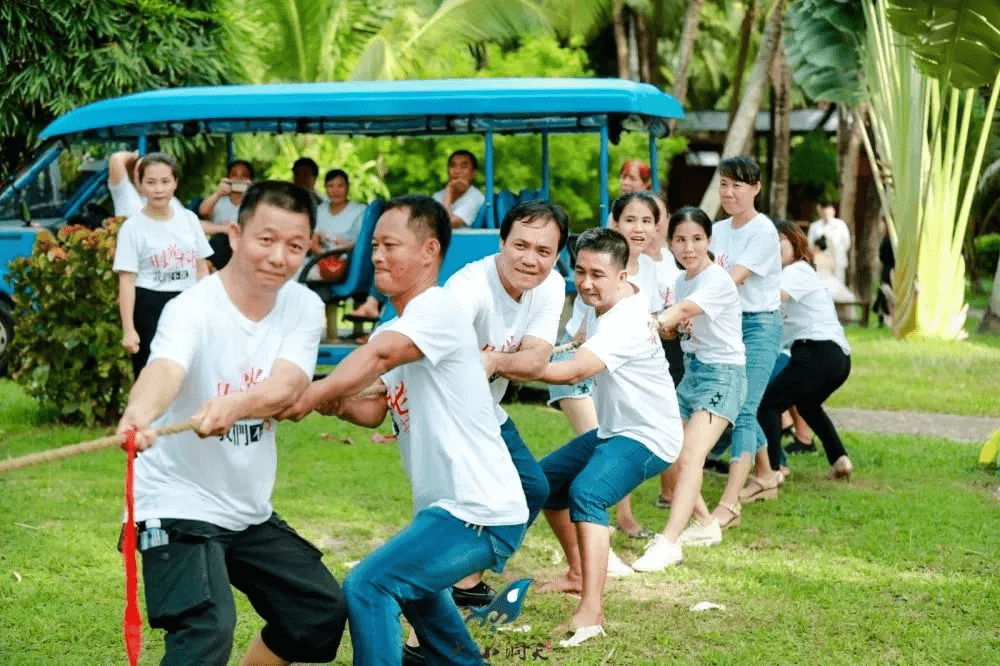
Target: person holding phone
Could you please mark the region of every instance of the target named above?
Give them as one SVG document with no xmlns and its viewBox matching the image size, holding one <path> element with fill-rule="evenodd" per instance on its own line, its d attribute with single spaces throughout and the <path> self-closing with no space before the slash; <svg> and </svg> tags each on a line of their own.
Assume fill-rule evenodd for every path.
<svg viewBox="0 0 1000 666">
<path fill-rule="evenodd" d="M 232 253 L 228 240 L 228 225 L 236 222 L 238 210 L 244 194 L 256 175 L 250 162 L 243 160 L 236 160 L 229 164 L 226 176 L 220 180 L 216 191 L 202 201 L 198 208 L 198 212 L 203 221 L 202 228 L 210 238 L 210 244 L 214 253 L 210 259 L 215 269 L 220 269 L 228 263 Z"/>
</svg>

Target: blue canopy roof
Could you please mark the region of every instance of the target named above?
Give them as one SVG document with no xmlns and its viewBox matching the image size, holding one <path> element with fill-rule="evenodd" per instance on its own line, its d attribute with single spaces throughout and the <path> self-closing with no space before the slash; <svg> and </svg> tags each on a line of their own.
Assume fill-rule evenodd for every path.
<svg viewBox="0 0 1000 666">
<path fill-rule="evenodd" d="M 80 107 L 58 118 L 40 134 L 43 139 L 74 135 L 95 138 L 127 138 L 142 135 L 186 135 L 235 132 L 291 132 L 349 134 L 444 134 L 492 130 L 500 132 L 593 132 L 611 118 L 631 129 L 651 129 L 658 134 L 665 133 L 665 119 L 684 117 L 680 103 L 654 86 L 616 79 L 570 79 L 512 78 L 500 79 L 415 80 L 380 82 L 339 82 L 221 86 L 164 89 L 133 94 Z"/>
</svg>

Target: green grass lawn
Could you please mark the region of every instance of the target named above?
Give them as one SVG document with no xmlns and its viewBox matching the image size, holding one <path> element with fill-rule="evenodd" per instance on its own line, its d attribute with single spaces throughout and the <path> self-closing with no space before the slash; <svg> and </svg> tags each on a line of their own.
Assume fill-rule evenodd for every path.
<svg viewBox="0 0 1000 666">
<path fill-rule="evenodd" d="M 531 591 L 518 625 L 531 625 L 527 633 L 490 633 L 476 627 L 474 635 L 495 665 L 524 663 L 533 653 L 557 664 L 754 664 L 997 663 L 1000 658 L 1000 587 L 995 528 L 1000 512 L 989 491 L 996 478 L 975 468 L 977 447 L 935 439 L 846 435 L 846 444 L 858 470 L 850 485 L 825 481 L 826 462 L 820 454 L 792 458 L 793 473 L 778 501 L 747 506 L 744 525 L 727 532 L 723 545 L 710 549 L 688 549 L 684 563 L 663 573 L 609 581 L 606 595 L 607 637 L 572 651 L 543 647 L 563 636 L 553 631 L 568 619 L 576 601 Z M 121 638 L 122 568 L 115 546 L 121 510 L 123 454 L 112 450 L 0 475 L 0 664 L 124 664 Z M 274 504 L 289 522 L 324 550 L 326 563 L 340 580 L 349 567 L 407 522 L 410 514 L 409 490 L 394 445 L 370 443 L 368 431 L 315 415 L 298 424 L 282 424 L 279 429 L 280 464 Z M 0 457 L 56 446 L 102 434 L 98 431 L 31 425 L 33 408 L 9 382 L 0 382 Z M 546 523 L 534 525 L 504 576 L 548 580 L 562 573 L 562 555 Z M 532 450 L 541 455 L 562 444 L 571 434 L 561 414 L 538 405 L 512 405 L 511 412 Z M 642 524 L 661 529 L 667 513 L 651 506 L 659 487 L 651 480 L 634 493 L 634 508 Z M 236 653 L 244 646 L 261 623 L 241 597 Z M 156 664 L 163 652 L 159 634 L 146 628 L 142 664 Z M 616 534 L 613 545 L 626 562 L 636 558 L 645 544 Z M 707 476 L 705 494 L 711 503 L 720 496 L 722 480 Z M 703 599 L 724 605 L 725 609 L 695 614 L 689 606 Z M 336 663 L 350 663 L 349 637 Z M 504 579 L 491 573 L 490 582 L 502 586 Z"/>
</svg>

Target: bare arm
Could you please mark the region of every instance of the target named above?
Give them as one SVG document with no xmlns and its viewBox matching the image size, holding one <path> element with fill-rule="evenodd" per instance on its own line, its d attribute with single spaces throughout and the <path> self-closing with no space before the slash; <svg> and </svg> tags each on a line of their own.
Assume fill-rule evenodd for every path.
<svg viewBox="0 0 1000 666">
<path fill-rule="evenodd" d="M 494 351 L 483 351 L 482 357 L 487 376 L 491 377 L 497 373 L 509 379 L 517 381 L 527 381 L 535 379 L 544 370 L 552 354 L 553 346 L 544 340 L 531 336 L 524 336 L 517 352 L 505 353 Z"/>
<path fill-rule="evenodd" d="M 201 226 L 204 232 L 208 235 L 212 235 L 220 233 L 227 233 L 229 228 L 229 223 L 218 223 L 206 221 L 201 221 Z"/>
<path fill-rule="evenodd" d="M 703 313 L 703 309 L 695 303 L 687 299 L 682 301 L 671 306 L 664 311 L 657 317 L 657 321 L 662 329 L 669 329 L 674 328 L 680 323 L 685 320 Z"/>
<path fill-rule="evenodd" d="M 128 352 L 133 354 L 139 351 L 139 337 L 134 325 L 134 312 L 136 296 L 136 273 L 121 271 L 119 275 L 119 308 L 122 321 L 123 337 L 122 343 Z"/>
<path fill-rule="evenodd" d="M 199 259 L 197 262 L 196 275 L 199 280 L 206 276 L 210 273 L 209 263 L 207 259 Z"/>
<path fill-rule="evenodd" d="M 790 294 L 784 291 L 781 291 L 780 294 L 781 301 L 784 302 L 790 300 L 792 298 Z"/>
<path fill-rule="evenodd" d="M 353 395 L 374 384 L 383 374 L 400 365 L 418 360 L 423 357 L 423 352 L 407 337 L 392 330 L 378 335 L 349 355 L 324 379 L 314 382 L 295 404 L 278 415 L 279 418 L 298 420 L 314 410 L 327 414 L 336 414 L 340 399 Z"/>
<path fill-rule="evenodd" d="M 594 354 L 585 348 L 579 348 L 571 359 L 554 363 L 548 363 L 544 369 L 538 374 L 538 379 L 549 384 L 573 385 L 598 374 L 606 368 L 605 364 Z"/>
<path fill-rule="evenodd" d="M 223 178 L 219 183 L 217 190 L 201 202 L 198 209 L 199 214 L 202 218 L 211 219 L 215 207 L 219 200 L 224 196 L 228 196 L 231 191 L 231 186 L 227 179 Z"/>
<path fill-rule="evenodd" d="M 380 393 L 362 398 L 343 398 L 332 412 L 337 417 L 355 424 L 370 428 L 378 427 L 384 421 L 388 408 L 384 393 Z M 385 386 L 383 382 L 379 381 L 374 386 Z"/>
<path fill-rule="evenodd" d="M 752 273 L 752 271 L 744 266 L 740 265 L 736 265 L 730 272 L 732 278 L 738 287 L 742 286 L 746 280 Z"/>
<path fill-rule="evenodd" d="M 269 377 L 246 391 L 231 393 L 205 402 L 192 418 L 200 422 L 196 432 L 203 436 L 213 435 L 221 436 L 230 430 L 235 422 L 243 419 L 272 417 L 284 411 L 297 401 L 309 385 L 309 378 L 300 367 L 288 360 L 278 358 L 273 364 Z"/>
<path fill-rule="evenodd" d="M 139 432 L 136 440 L 137 448 L 141 450 L 149 447 L 156 439 L 156 431 L 149 429 L 152 421 L 161 416 L 178 395 L 185 373 L 183 366 L 164 358 L 158 358 L 144 368 L 140 373 L 129 395 L 128 403 L 118 425 L 117 432 L 121 433 L 130 428 L 134 428 Z"/>
<path fill-rule="evenodd" d="M 110 186 L 115 186 L 124 180 L 128 180 L 128 163 L 133 160 L 137 159 L 138 155 L 136 152 L 128 151 L 118 151 L 109 156 L 108 161 L 108 181 Z"/>
</svg>

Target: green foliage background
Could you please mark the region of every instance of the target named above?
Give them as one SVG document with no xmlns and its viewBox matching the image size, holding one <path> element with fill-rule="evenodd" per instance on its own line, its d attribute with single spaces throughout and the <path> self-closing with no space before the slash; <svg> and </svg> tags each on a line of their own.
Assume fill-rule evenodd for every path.
<svg viewBox="0 0 1000 666">
<path fill-rule="evenodd" d="M 111 217 L 103 227 L 92 231 L 82 226 L 68 225 L 59 230 L 58 239 L 47 232 L 39 232 L 32 256 L 14 259 L 10 265 L 15 288 L 13 294 L 17 314 L 9 368 L 13 376 L 49 415 L 64 423 L 111 424 L 118 418 L 131 384 L 131 364 L 121 343 L 122 333 L 117 303 L 118 281 L 112 269 L 116 233 L 122 221 Z"/>
</svg>

